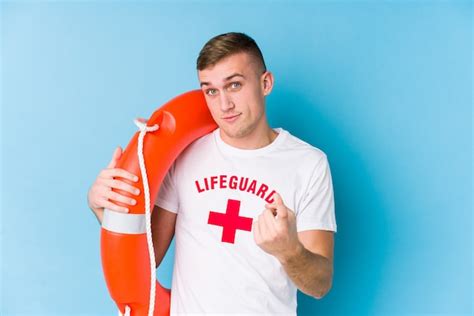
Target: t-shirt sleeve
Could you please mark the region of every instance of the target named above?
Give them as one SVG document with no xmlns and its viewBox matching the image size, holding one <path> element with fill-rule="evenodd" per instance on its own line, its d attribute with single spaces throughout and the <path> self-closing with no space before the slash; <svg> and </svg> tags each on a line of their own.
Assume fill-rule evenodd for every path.
<svg viewBox="0 0 474 316">
<path fill-rule="evenodd" d="M 166 210 L 174 213 L 178 213 L 179 207 L 179 201 L 177 187 L 175 184 L 175 166 L 176 162 L 174 162 L 169 169 L 162 182 L 159 191 L 155 200 L 155 205 L 156 205 Z"/>
<path fill-rule="evenodd" d="M 326 155 L 323 156 L 312 172 L 308 187 L 300 205 L 296 213 L 297 229 L 298 232 L 306 230 L 318 229 L 319 230 L 328 230 L 336 232 L 337 228 L 335 216 L 335 207 L 332 180 L 329 164 Z"/>
</svg>

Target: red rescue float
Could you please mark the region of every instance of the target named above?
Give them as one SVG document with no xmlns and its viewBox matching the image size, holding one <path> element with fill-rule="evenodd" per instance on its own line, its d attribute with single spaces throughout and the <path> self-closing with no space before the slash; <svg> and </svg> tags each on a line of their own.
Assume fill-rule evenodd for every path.
<svg viewBox="0 0 474 316">
<path fill-rule="evenodd" d="M 140 129 L 132 138 L 116 167 L 121 168 L 137 175 L 140 179 L 138 183 L 123 179 L 130 184 L 138 187 L 143 194 L 136 196 L 118 189 L 112 189 L 123 195 L 135 198 L 138 203 L 133 206 L 116 203 L 129 208 L 129 213 L 121 213 L 105 209 L 101 229 L 101 254 L 104 276 L 110 294 L 122 314 L 136 316 L 168 316 L 170 312 L 170 289 L 164 288 L 156 279 L 153 266 L 155 261 L 149 225 L 154 199 L 157 195 L 161 184 L 169 168 L 178 155 L 193 141 L 213 131 L 217 126 L 208 109 L 203 92 L 199 90 L 193 90 L 176 97 L 155 111 L 147 122 L 136 122 Z M 155 290 L 154 299 L 149 295 Z"/>
</svg>

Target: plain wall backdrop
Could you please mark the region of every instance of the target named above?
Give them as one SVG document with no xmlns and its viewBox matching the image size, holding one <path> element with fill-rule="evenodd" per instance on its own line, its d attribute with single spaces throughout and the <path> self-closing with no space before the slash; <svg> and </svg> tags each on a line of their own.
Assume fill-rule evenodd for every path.
<svg viewBox="0 0 474 316">
<path fill-rule="evenodd" d="M 100 225 L 87 206 L 86 193 L 100 170 L 106 166 L 117 144 L 125 148 L 136 129 L 134 117 L 148 117 L 156 108 L 177 95 L 199 87 L 195 65 L 198 52 L 209 38 L 228 31 L 245 32 L 257 41 L 275 78 L 275 88 L 266 101 L 271 127 L 281 127 L 324 151 L 329 158 L 334 184 L 338 230 L 335 236 L 335 276 L 332 290 L 320 301 L 298 292 L 298 315 L 473 315 L 472 156 L 472 59 L 473 9 L 469 1 L 335 1 L 194 1 L 166 2 L 81 1 L 75 2 L 1 2 L 1 292 L 0 315 L 116 315 L 116 308 L 105 286 L 100 259 Z M 157 273 L 162 283 L 170 287 L 173 257 L 173 247 Z"/>
</svg>

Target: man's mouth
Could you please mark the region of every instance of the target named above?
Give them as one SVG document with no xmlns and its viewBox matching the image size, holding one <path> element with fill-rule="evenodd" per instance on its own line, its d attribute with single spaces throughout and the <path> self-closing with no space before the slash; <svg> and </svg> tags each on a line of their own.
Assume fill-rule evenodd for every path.
<svg viewBox="0 0 474 316">
<path fill-rule="evenodd" d="M 238 114 L 232 115 L 224 117 L 222 118 L 226 121 L 231 122 L 235 120 L 235 118 L 236 120 L 238 116 L 242 114 L 240 113 Z"/>
</svg>

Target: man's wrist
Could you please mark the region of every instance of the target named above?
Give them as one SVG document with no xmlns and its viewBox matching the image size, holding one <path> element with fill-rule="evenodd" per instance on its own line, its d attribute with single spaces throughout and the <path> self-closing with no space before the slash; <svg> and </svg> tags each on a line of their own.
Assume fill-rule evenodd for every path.
<svg viewBox="0 0 474 316">
<path fill-rule="evenodd" d="M 298 242 L 294 248 L 290 251 L 278 258 L 280 262 L 284 265 L 290 263 L 295 259 L 301 256 L 305 249 L 303 244 L 302 243 L 298 241 Z"/>
</svg>

